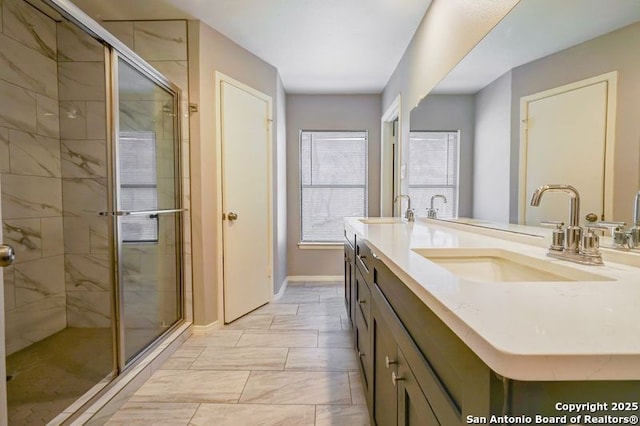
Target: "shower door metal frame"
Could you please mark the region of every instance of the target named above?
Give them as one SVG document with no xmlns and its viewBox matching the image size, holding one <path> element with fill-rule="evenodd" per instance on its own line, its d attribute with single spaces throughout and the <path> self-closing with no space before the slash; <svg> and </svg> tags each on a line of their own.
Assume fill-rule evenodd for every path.
<svg viewBox="0 0 640 426">
<path fill-rule="evenodd" d="M 82 29 L 105 46 L 105 86 L 106 90 L 107 152 L 108 172 L 112 178 L 108 180 L 108 211 L 114 213 L 109 221 L 110 253 L 115 266 L 112 270 L 112 320 L 114 360 L 113 379 L 131 367 L 163 338 L 184 323 L 185 297 L 183 264 L 184 260 L 183 243 L 183 222 L 181 212 L 187 211 L 183 206 L 182 190 L 181 127 L 180 88 L 170 81 L 122 42 L 110 33 L 83 11 L 68 0 L 42 0 L 68 20 Z M 119 241 L 116 209 L 119 190 L 116 164 L 117 158 L 118 113 L 118 86 L 117 63 L 119 57 L 173 95 L 175 116 L 174 127 L 174 145 L 177 207 L 180 212 L 176 212 L 176 272 L 178 281 L 176 291 L 178 298 L 178 320 L 137 355 L 127 362 L 124 352 L 124 322 L 120 316 L 123 312 L 122 269 L 120 256 L 121 248 Z"/>
<path fill-rule="evenodd" d="M 116 49 L 105 46 L 106 50 L 110 51 L 109 61 L 105 63 L 110 73 L 109 83 L 111 91 L 107 108 L 111 111 L 108 138 L 108 176 L 112 177 L 108 181 L 108 211 L 103 214 L 110 217 L 109 225 L 112 244 L 112 254 L 116 268 L 112 270 L 115 294 L 113 306 L 116 323 L 116 334 L 117 366 L 120 373 L 146 354 L 148 348 L 161 339 L 184 320 L 183 249 L 182 233 L 183 229 L 182 213 L 186 211 L 182 206 L 182 187 L 180 121 L 181 115 L 179 98 L 180 94 L 180 89 L 164 78 L 158 80 L 154 75 L 147 73 L 146 67 L 130 60 Z M 119 60 L 122 60 L 173 96 L 174 124 L 173 128 L 174 136 L 174 195 L 177 199 L 177 208 L 173 209 L 139 212 L 121 211 L 118 202 L 121 194 L 118 169 L 120 124 L 119 119 L 119 85 L 118 66 Z M 126 215 L 161 213 L 175 214 L 176 220 L 176 260 L 177 292 L 178 298 L 177 305 L 178 321 L 152 341 L 143 349 L 128 361 L 125 353 L 124 288 L 121 230 L 119 218 Z"/>
</svg>

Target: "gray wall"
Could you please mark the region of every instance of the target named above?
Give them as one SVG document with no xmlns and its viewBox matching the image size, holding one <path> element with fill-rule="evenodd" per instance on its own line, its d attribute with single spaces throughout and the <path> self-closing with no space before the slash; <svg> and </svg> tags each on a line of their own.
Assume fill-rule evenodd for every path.
<svg viewBox="0 0 640 426">
<path fill-rule="evenodd" d="M 475 95 L 475 135 L 473 185 L 473 217 L 475 218 L 505 223 L 509 221 L 510 185 L 510 154 L 511 132 L 510 124 L 512 111 L 510 107 L 512 78 L 510 70 Z"/>
<path fill-rule="evenodd" d="M 298 246 L 300 239 L 300 202 L 299 179 L 299 130 L 367 130 L 369 141 L 368 152 L 369 184 L 368 201 L 369 216 L 378 216 L 380 203 L 379 199 L 380 189 L 380 135 L 381 99 L 380 95 L 287 95 L 286 101 L 287 121 L 287 208 L 288 276 L 331 275 L 343 275 L 342 249 L 301 250 Z"/>
<path fill-rule="evenodd" d="M 472 188 L 473 166 L 474 117 L 474 95 L 431 95 L 421 101 L 419 105 L 410 112 L 410 131 L 435 131 L 460 130 L 459 177 L 459 217 L 470 217 L 472 210 Z"/>
<path fill-rule="evenodd" d="M 519 133 L 519 102 L 521 97 L 612 71 L 618 70 L 617 112 L 616 117 L 614 173 L 614 203 L 613 220 L 630 222 L 632 214 L 632 201 L 640 186 L 640 23 L 637 23 L 514 69 L 512 85 L 511 152 L 511 191 L 510 216 L 513 221 L 517 221 L 518 195 Z"/>
<path fill-rule="evenodd" d="M 215 235 L 216 229 L 215 214 L 220 208 L 218 204 L 215 139 L 216 135 L 216 102 L 215 71 L 219 71 L 271 97 L 274 105 L 273 141 L 274 151 L 278 149 L 278 93 L 282 99 L 282 93 L 278 91 L 278 74 L 275 68 L 205 24 L 199 21 L 188 21 L 189 50 L 189 71 L 190 101 L 199 104 L 199 112 L 192 114 L 190 124 L 192 139 L 191 148 L 193 267 L 194 323 L 200 325 L 209 324 L 217 320 L 221 314 L 218 310 L 219 302 L 218 298 L 219 288 L 217 265 L 221 255 L 217 249 Z M 279 261 L 274 270 L 274 277 L 282 276 L 282 271 L 275 269 L 282 264 L 283 252 L 276 252 L 273 257 Z M 274 208 L 283 204 L 277 202 L 281 196 L 277 189 L 277 180 L 274 175 Z M 279 153 L 273 152 L 275 172 Z M 274 238 L 282 233 L 276 227 L 273 232 Z M 274 210 L 274 221 L 281 212 Z M 284 244 L 278 244 L 277 248 L 284 248 Z M 279 283 L 275 283 L 274 287 L 278 289 Z"/>
</svg>

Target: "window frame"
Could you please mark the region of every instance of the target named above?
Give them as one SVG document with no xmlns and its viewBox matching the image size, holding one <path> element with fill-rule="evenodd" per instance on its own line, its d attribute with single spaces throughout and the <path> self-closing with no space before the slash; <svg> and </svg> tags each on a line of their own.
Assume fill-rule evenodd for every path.
<svg viewBox="0 0 640 426">
<path fill-rule="evenodd" d="M 299 231 L 298 246 L 302 249 L 343 249 L 343 244 L 342 237 L 332 241 L 318 241 L 304 240 L 303 229 L 304 224 L 303 219 L 303 190 L 305 187 L 303 184 L 303 166 L 302 151 L 303 134 L 308 133 L 352 133 L 363 134 L 365 139 L 364 166 L 364 185 L 307 185 L 307 187 L 344 188 L 364 188 L 364 216 L 368 216 L 369 188 L 368 165 L 369 143 L 369 134 L 368 130 L 334 130 L 300 129 L 298 140 L 298 182 L 299 204 Z"/>
<path fill-rule="evenodd" d="M 410 179 L 410 174 L 407 182 L 407 192 L 410 192 L 410 188 L 423 189 L 435 189 L 433 188 L 453 189 L 455 193 L 455 204 L 453 208 L 453 218 L 459 218 L 460 194 L 460 150 L 461 130 L 416 130 L 414 131 L 410 131 L 408 143 L 410 146 L 411 142 L 411 133 L 438 133 L 455 134 L 457 135 L 456 144 L 456 167 L 455 174 L 456 184 L 452 185 L 415 184 L 413 185 L 409 184 Z M 409 175 L 411 172 L 411 167 L 408 165 Z M 420 216 L 417 213 L 416 216 Z"/>
</svg>

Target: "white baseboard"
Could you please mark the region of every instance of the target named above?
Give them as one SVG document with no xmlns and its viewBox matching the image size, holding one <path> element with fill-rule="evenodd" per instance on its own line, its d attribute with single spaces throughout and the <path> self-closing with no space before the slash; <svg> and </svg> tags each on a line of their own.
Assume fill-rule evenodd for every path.
<svg viewBox="0 0 640 426">
<path fill-rule="evenodd" d="M 278 300 L 282 297 L 286 290 L 289 283 L 310 282 L 324 282 L 329 283 L 337 281 L 342 281 L 345 277 L 341 275 L 330 276 L 332 275 L 323 275 L 321 276 L 290 276 L 286 277 L 281 286 L 277 294 L 275 294 L 273 299 L 274 301 Z"/>
<path fill-rule="evenodd" d="M 274 301 L 279 300 L 283 295 L 286 290 L 289 281 L 289 277 L 288 277 L 286 278 L 285 278 L 277 294 L 274 295 L 273 300 Z"/>
<path fill-rule="evenodd" d="M 288 276 L 287 279 L 288 282 L 329 282 L 342 281 L 345 277 L 342 275 L 302 275 L 298 276 Z"/>
<path fill-rule="evenodd" d="M 200 332 L 205 332 L 209 330 L 214 330 L 220 328 L 221 328 L 222 324 L 219 320 L 218 320 L 206 325 L 193 325 L 192 328 L 193 333 L 196 334 Z"/>
</svg>

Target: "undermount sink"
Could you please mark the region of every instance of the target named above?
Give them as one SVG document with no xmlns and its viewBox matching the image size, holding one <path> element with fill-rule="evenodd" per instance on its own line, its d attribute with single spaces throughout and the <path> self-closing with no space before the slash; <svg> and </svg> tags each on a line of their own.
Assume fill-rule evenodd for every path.
<svg viewBox="0 0 640 426">
<path fill-rule="evenodd" d="M 532 257 L 502 249 L 466 248 L 436 249 L 426 248 L 424 249 L 413 249 L 414 252 L 444 268 L 453 274 L 465 280 L 479 282 L 547 282 L 570 281 L 615 281 L 608 277 L 563 265 L 558 263 Z"/>
<path fill-rule="evenodd" d="M 400 218 L 394 217 L 372 217 L 374 218 L 359 219 L 360 222 L 366 224 L 391 224 L 406 223 L 406 221 Z"/>
</svg>

